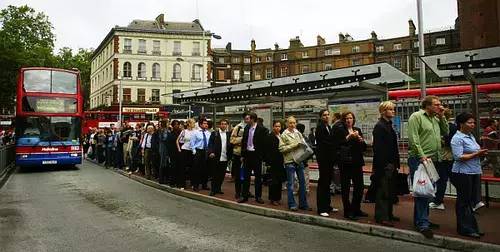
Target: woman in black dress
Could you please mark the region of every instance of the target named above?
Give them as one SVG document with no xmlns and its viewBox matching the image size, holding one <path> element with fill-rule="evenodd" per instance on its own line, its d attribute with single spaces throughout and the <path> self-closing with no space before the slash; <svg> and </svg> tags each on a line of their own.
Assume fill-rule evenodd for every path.
<svg viewBox="0 0 500 252">
<path fill-rule="evenodd" d="M 279 205 L 281 200 L 282 190 L 282 184 L 286 177 L 283 161 L 283 157 L 282 153 L 278 149 L 279 145 L 281 129 L 282 129 L 282 125 L 280 121 L 274 121 L 272 131 L 267 138 L 267 149 L 265 153 L 266 162 L 270 167 L 271 182 L 269 186 L 269 199 L 272 205 Z"/>
</svg>

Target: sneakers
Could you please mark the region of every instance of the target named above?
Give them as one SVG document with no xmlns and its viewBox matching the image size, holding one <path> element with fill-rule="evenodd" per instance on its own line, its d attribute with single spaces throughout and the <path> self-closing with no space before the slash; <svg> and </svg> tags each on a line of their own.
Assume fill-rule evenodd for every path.
<svg viewBox="0 0 500 252">
<path fill-rule="evenodd" d="M 479 202 L 473 207 L 473 211 L 476 211 L 481 208 L 485 206 L 485 204 L 481 201 Z"/>
<path fill-rule="evenodd" d="M 433 202 L 431 202 L 430 204 L 429 202 L 429 207 L 430 209 L 445 210 L 445 207 L 443 203 L 439 204 L 437 204 Z"/>
<path fill-rule="evenodd" d="M 318 214 L 323 217 L 329 217 L 329 214 L 325 212 Z"/>
</svg>

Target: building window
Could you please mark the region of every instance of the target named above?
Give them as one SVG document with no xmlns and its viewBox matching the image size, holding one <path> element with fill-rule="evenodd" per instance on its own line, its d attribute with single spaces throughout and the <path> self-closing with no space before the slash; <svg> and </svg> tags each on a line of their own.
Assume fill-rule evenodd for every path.
<svg viewBox="0 0 500 252">
<path fill-rule="evenodd" d="M 182 56 L 181 47 L 181 41 L 174 41 L 174 45 L 173 56 Z"/>
<path fill-rule="evenodd" d="M 376 47 L 376 52 L 384 52 L 384 46 L 382 45 L 380 45 Z"/>
<path fill-rule="evenodd" d="M 225 59 L 223 57 L 219 57 L 218 59 L 218 63 L 223 64 L 225 63 Z"/>
<path fill-rule="evenodd" d="M 273 77 L 273 69 L 271 68 L 267 68 L 266 71 L 266 79 L 272 79 Z"/>
<path fill-rule="evenodd" d="M 239 81 L 240 79 L 240 70 L 234 70 L 233 73 L 233 78 L 234 80 Z"/>
<path fill-rule="evenodd" d="M 130 39 L 124 39 L 124 46 L 123 53 L 131 53 L 132 51 L 132 40 Z"/>
<path fill-rule="evenodd" d="M 132 77 L 132 64 L 129 63 L 131 62 L 127 62 L 123 63 L 123 77 L 128 78 Z"/>
<path fill-rule="evenodd" d="M 141 88 L 140 88 L 138 89 L 137 90 L 137 102 L 140 103 L 145 103 L 145 89 Z"/>
<path fill-rule="evenodd" d="M 251 58 L 247 57 L 244 58 L 244 63 L 247 64 L 249 64 L 251 62 Z"/>
<path fill-rule="evenodd" d="M 402 47 L 401 43 L 396 43 L 394 44 L 393 45 L 393 50 L 401 50 L 402 48 Z"/>
<path fill-rule="evenodd" d="M 259 70 L 255 70 L 254 76 L 255 80 L 261 80 L 261 71 Z"/>
<path fill-rule="evenodd" d="M 146 40 L 140 39 L 139 40 L 139 44 L 138 53 L 142 53 L 142 54 L 146 53 Z"/>
<path fill-rule="evenodd" d="M 280 69 L 280 76 L 283 77 L 287 76 L 288 74 L 288 67 L 286 66 L 282 66 Z"/>
<path fill-rule="evenodd" d="M 416 69 L 420 69 L 420 60 L 418 56 L 414 56 L 414 68 Z"/>
<path fill-rule="evenodd" d="M 181 65 L 177 63 L 175 65 L 174 63 L 173 70 L 173 77 L 171 77 L 175 80 L 181 80 Z"/>
<path fill-rule="evenodd" d="M 160 45 L 160 41 L 158 40 L 153 40 L 153 49 L 152 54 L 155 55 L 161 55 Z"/>
<path fill-rule="evenodd" d="M 193 47 L 192 56 L 199 56 L 201 55 L 200 50 L 201 52 L 200 47 L 200 42 L 193 42 Z"/>
<path fill-rule="evenodd" d="M 415 41 L 414 40 L 413 45 L 414 48 L 418 48 L 419 46 L 419 41 Z"/>
<path fill-rule="evenodd" d="M 146 77 L 146 66 L 144 62 L 142 62 L 138 64 L 138 73 L 137 75 L 138 79 L 145 79 Z"/>
<path fill-rule="evenodd" d="M 401 58 L 394 58 L 393 61 L 393 66 L 396 68 L 400 69 L 401 67 Z"/>
<path fill-rule="evenodd" d="M 160 102 L 160 89 L 152 89 L 151 103 L 152 102 L 156 102 L 156 103 Z"/>
<path fill-rule="evenodd" d="M 284 54 L 281 54 L 281 59 L 282 61 L 287 60 L 288 60 L 288 57 L 286 53 L 282 53 Z"/>
<path fill-rule="evenodd" d="M 360 51 L 360 46 L 353 46 L 352 48 L 352 52 L 355 53 L 359 53 Z"/>
<path fill-rule="evenodd" d="M 310 72 L 309 71 L 309 65 L 303 65 L 301 69 L 301 72 L 302 74 Z"/>
<path fill-rule="evenodd" d="M 268 62 L 272 62 L 272 56 L 266 56 L 266 61 Z"/>
<path fill-rule="evenodd" d="M 260 57 L 256 57 L 255 61 L 256 63 L 260 63 L 261 59 L 260 61 Z"/>
<path fill-rule="evenodd" d="M 162 79 L 160 77 L 160 64 L 158 63 L 154 63 L 152 67 L 152 79 L 154 80 L 158 80 Z"/>
<path fill-rule="evenodd" d="M 128 103 L 132 102 L 131 101 L 131 88 L 123 88 L 123 102 Z"/>
<path fill-rule="evenodd" d="M 192 80 L 195 81 L 201 81 L 201 70 L 202 66 L 198 64 L 194 64 L 192 70 Z"/>
<path fill-rule="evenodd" d="M 437 38 L 436 41 L 436 45 L 445 45 L 446 43 L 446 39 L 443 37 L 439 38 Z"/>
<path fill-rule="evenodd" d="M 243 76 L 243 81 L 248 82 L 246 81 L 250 81 L 251 78 L 250 71 L 244 71 Z"/>
<path fill-rule="evenodd" d="M 332 64 L 328 64 L 330 63 L 324 65 L 324 69 L 325 71 L 332 70 Z"/>
<path fill-rule="evenodd" d="M 303 51 L 302 54 L 302 58 L 308 58 L 309 56 L 308 55 L 308 51 Z"/>
<path fill-rule="evenodd" d="M 233 59 L 232 57 L 232 62 L 235 63 L 239 63 L 240 62 L 240 58 L 238 57 L 234 57 Z"/>
<path fill-rule="evenodd" d="M 362 64 L 362 60 L 360 59 L 352 59 L 351 64 L 353 66 L 361 65 Z"/>
<path fill-rule="evenodd" d="M 225 78 L 225 70 L 218 70 L 217 73 L 217 80 L 219 81 L 223 81 L 227 80 Z"/>
</svg>

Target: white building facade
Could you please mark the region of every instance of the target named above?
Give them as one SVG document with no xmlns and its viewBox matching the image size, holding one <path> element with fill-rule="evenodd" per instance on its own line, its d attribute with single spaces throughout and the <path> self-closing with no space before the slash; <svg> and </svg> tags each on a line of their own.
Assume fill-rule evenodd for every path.
<svg viewBox="0 0 500 252">
<path fill-rule="evenodd" d="M 122 89 L 122 101 L 124 105 L 149 105 L 170 104 L 174 103 L 170 94 L 177 92 L 208 87 L 207 74 L 207 68 L 210 60 L 208 52 L 210 45 L 210 39 L 212 35 L 209 31 L 205 31 L 198 20 L 184 23 L 176 22 L 165 22 L 162 14 L 152 21 L 138 20 L 133 21 L 126 27 L 116 27 L 111 30 L 95 51 L 92 58 L 91 73 L 90 108 L 93 109 L 111 106 L 119 102 L 120 85 Z"/>
</svg>

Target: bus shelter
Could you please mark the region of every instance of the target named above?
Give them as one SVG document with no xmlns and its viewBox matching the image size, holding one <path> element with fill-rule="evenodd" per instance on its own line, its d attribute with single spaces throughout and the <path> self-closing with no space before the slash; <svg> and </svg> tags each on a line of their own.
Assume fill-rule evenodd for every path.
<svg viewBox="0 0 500 252">
<path fill-rule="evenodd" d="M 211 111 L 214 119 L 223 112 L 218 109 L 233 106 L 247 107 L 254 106 L 270 109 L 270 117 L 264 118 L 268 123 L 274 119 L 275 115 L 284 118 L 289 110 L 298 109 L 293 107 L 285 107 L 291 102 L 302 101 L 325 100 L 324 104 L 313 103 L 311 108 L 298 108 L 308 110 L 326 108 L 330 101 L 352 100 L 358 97 L 372 97 L 379 101 L 387 98 L 387 91 L 389 87 L 401 85 L 414 80 L 409 76 L 387 63 L 376 63 L 324 71 L 264 80 L 255 81 L 232 85 L 207 88 L 176 93 L 171 95 L 182 104 L 200 105 L 205 107 L 205 112 Z"/>
</svg>

